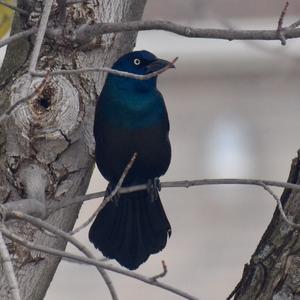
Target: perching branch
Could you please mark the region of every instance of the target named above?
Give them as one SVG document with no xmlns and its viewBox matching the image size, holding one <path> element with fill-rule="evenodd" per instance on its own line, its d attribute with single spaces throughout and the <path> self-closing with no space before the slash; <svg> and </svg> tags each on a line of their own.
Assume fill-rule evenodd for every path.
<svg viewBox="0 0 300 300">
<path fill-rule="evenodd" d="M 288 189 L 300 191 L 300 185 L 286 182 L 271 181 L 267 180 L 249 179 L 204 179 L 200 180 L 163 182 L 160 184 L 162 188 L 182 187 L 188 188 L 193 186 L 212 185 L 228 184 L 243 185 L 255 185 L 263 187 L 265 189 L 273 196 L 277 203 L 280 212 L 284 220 L 290 225 L 294 227 L 300 228 L 300 224 L 297 224 L 289 220 L 285 214 L 279 199 L 272 191 L 268 186 L 273 186 L 280 187 Z M 70 205 L 77 203 L 81 203 L 85 201 L 105 196 L 105 191 L 102 192 L 94 193 L 78 197 L 71 199 L 64 199 L 64 203 L 53 206 L 47 210 L 49 214 L 59 209 L 64 208 Z M 147 184 L 138 185 L 127 187 L 119 188 L 118 191 L 120 194 L 133 192 L 147 189 Z M 99 211 L 106 204 L 105 200 L 100 204 Z"/>
<path fill-rule="evenodd" d="M 11 291 L 12 297 L 13 300 L 21 300 L 17 279 L 16 279 L 13 267 L 8 250 L 7 248 L 1 232 L 0 233 L 0 255 L 4 272 L 4 273 L 6 277 Z"/>
<path fill-rule="evenodd" d="M 178 181 L 160 182 L 161 188 L 177 188 L 182 187 L 187 188 L 195 186 L 212 185 L 254 185 L 261 186 L 262 183 L 268 186 L 282 187 L 283 188 L 300 191 L 300 185 L 287 182 L 273 181 L 268 180 L 252 179 L 224 178 L 226 179 L 208 179 L 190 180 Z M 98 192 L 80 196 L 69 199 L 62 199 L 64 203 L 52 205 L 48 209 L 48 215 L 59 209 L 67 207 L 71 205 L 80 203 L 97 198 L 104 197 L 105 195 L 105 191 L 100 191 L 102 192 Z M 121 194 L 125 193 L 129 193 L 137 191 L 146 190 L 148 186 L 145 184 L 138 185 L 127 187 L 122 187 L 118 192 Z"/>
<path fill-rule="evenodd" d="M 70 262 L 71 261 L 79 262 L 99 267 L 130 277 L 161 288 L 167 290 L 184 298 L 191 300 L 199 300 L 199 299 L 191 295 L 167 284 L 139 274 L 134 272 L 105 263 L 98 260 L 79 256 L 52 248 L 43 246 L 41 245 L 37 245 L 29 241 L 22 238 L 9 230 L 2 224 L 0 227 L 0 231 L 8 238 L 28 248 L 50 254 L 51 255 L 67 258 Z"/>
</svg>

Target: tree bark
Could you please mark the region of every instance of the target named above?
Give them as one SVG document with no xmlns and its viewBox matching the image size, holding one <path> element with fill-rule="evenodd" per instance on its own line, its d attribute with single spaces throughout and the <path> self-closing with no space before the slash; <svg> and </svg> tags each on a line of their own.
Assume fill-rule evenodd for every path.
<svg viewBox="0 0 300 300">
<path fill-rule="evenodd" d="M 30 188 L 28 174 L 35 176 L 36 170 L 40 171 L 46 183 L 46 202 L 48 207 L 64 198 L 69 198 L 85 193 L 93 170 L 94 162 L 93 156 L 94 144 L 92 129 L 96 96 L 101 90 L 106 75 L 102 73 L 85 73 L 80 75 L 51 77 L 44 85 L 43 89 L 24 104 L 20 105 L 4 122 L 0 123 L 0 204 L 25 199 Z M 109 66 L 122 54 L 131 50 L 135 44 L 136 33 L 121 33 L 101 36 L 85 45 L 66 45 L 61 41 L 55 41 L 45 38 L 38 63 L 38 69 L 46 70 L 84 68 L 94 66 Z M 42 83 L 43 78 L 29 79 L 28 70 L 30 54 L 34 44 L 34 37 L 17 41 L 9 45 L 0 75 L 0 111 L 2 112 L 22 98 L 31 93 Z M 13 259 L 22 299 L 43 299 L 60 260 L 56 257 L 30 251 L 15 243 L 8 242 L 10 253 Z M 113 22 L 136 20 L 141 18 L 146 0 L 95 0 L 83 5 L 79 4 L 68 8 L 66 23 L 74 28 L 80 24 L 90 21 Z M 63 250 L 66 245 L 66 241 L 45 235 L 37 229 L 23 223 L 10 221 L 10 228 L 27 239 L 43 245 Z M 74 205 L 50 215 L 47 221 L 66 231 L 72 230 L 81 205 Z M 0 269 L 0 299 L 10 299 L 9 291 L 3 271 Z M 18 32 L 28 28 L 28 21 L 25 17 L 16 15 L 13 26 L 13 32 Z M 26 0 L 19 4 L 31 12 L 39 5 L 40 0 Z M 49 23 L 54 26 L 60 22 L 58 14 L 52 13 Z M 39 22 L 32 18 L 31 22 Z"/>
<path fill-rule="evenodd" d="M 277 300 L 293 300 L 300 299 L 300 240 L 299 229 L 292 227 L 283 220 L 277 208 L 272 219 L 257 248 L 251 258 L 250 263 L 245 265 L 243 275 L 240 282 L 233 293 L 236 299 L 241 300 L 256 299 L 266 300 L 270 299 Z M 286 214 L 289 219 L 298 224 L 300 223 L 300 195 L 299 191 L 293 191 L 285 189 L 281 197 L 281 201 Z M 293 160 L 289 177 L 287 182 L 300 184 L 300 160 L 299 156 Z"/>
</svg>

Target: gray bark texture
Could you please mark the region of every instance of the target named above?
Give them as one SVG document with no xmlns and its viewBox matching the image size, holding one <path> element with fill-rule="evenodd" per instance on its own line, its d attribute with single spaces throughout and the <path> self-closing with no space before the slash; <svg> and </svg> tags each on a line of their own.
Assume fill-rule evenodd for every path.
<svg viewBox="0 0 300 300">
<path fill-rule="evenodd" d="M 300 239 L 299 228 L 295 228 L 291 226 L 282 218 L 278 209 L 276 209 L 272 219 L 250 261 L 250 263 L 245 265 L 243 275 L 241 280 L 233 293 L 235 295 L 234 299 L 239 300 L 300 300 Z M 300 223 L 300 195 L 299 191 L 285 189 L 280 199 L 284 208 L 285 213 L 290 220 L 298 224 Z M 298 152 L 298 157 L 293 160 L 288 180 L 288 182 L 300 184 L 300 158 Z"/>
<path fill-rule="evenodd" d="M 48 208 L 53 204 L 85 193 L 93 170 L 94 162 L 93 156 L 94 146 L 92 131 L 96 96 L 101 90 L 106 74 L 102 73 L 83 73 L 79 75 L 50 77 L 42 91 L 17 108 L 10 116 L 0 123 L 0 203 L 7 203 L 28 198 L 28 194 L 33 194 L 38 189 L 42 189 L 41 184 L 46 186 L 45 200 Z M 45 37 L 38 63 L 38 70 L 49 70 L 109 66 L 122 54 L 131 50 L 135 44 L 136 33 L 120 33 L 100 36 L 85 45 L 66 45 L 63 40 L 55 41 Z M 2 112 L 22 98 L 31 93 L 42 84 L 43 78 L 35 78 L 28 80 L 28 66 L 34 43 L 34 36 L 9 44 L 0 74 L 0 111 Z M 9 250 L 13 260 L 22 299 L 34 300 L 43 299 L 59 263 L 59 258 L 43 254 L 38 254 L 12 242 L 8 242 Z M 87 3 L 68 7 L 66 15 L 66 24 L 75 28 L 81 24 L 89 22 L 117 22 L 141 19 L 146 0 L 94 0 Z M 33 227 L 19 221 L 10 221 L 9 225 L 12 230 L 21 235 L 27 240 L 40 244 L 63 250 L 66 245 L 65 241 L 45 234 Z M 47 221 L 66 231 L 72 230 L 81 205 L 74 205 L 49 215 Z M 36 0 L 19 1 L 19 6 L 38 15 L 42 1 Z M 27 17 L 15 15 L 13 33 L 19 32 L 29 27 Z M 0 269 L 0 299 L 10 299 L 11 297 L 3 271 Z M 55 27 L 60 22 L 61 14 L 55 12 L 55 7 L 48 24 Z M 32 13 L 30 23 L 39 22 Z M 35 180 L 40 185 L 35 188 Z"/>
</svg>

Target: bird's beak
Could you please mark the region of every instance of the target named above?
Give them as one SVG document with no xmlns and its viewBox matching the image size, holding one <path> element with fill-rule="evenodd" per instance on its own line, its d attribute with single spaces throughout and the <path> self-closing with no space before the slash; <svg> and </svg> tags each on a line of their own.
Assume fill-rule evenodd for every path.
<svg viewBox="0 0 300 300">
<path fill-rule="evenodd" d="M 170 67 L 168 68 L 175 68 L 175 65 L 173 63 L 166 60 L 160 59 L 155 59 L 154 61 L 149 64 L 146 68 L 147 69 L 147 73 L 151 73 L 157 71 L 158 71 L 168 66 Z"/>
</svg>

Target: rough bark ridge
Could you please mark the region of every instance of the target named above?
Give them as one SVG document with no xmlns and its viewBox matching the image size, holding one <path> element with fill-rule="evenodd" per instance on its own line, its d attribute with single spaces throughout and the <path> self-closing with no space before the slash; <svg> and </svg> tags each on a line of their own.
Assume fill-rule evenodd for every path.
<svg viewBox="0 0 300 300">
<path fill-rule="evenodd" d="M 96 94 L 100 92 L 106 75 L 102 73 L 86 73 L 79 76 L 57 76 L 49 79 L 41 93 L 31 98 L 26 105 L 20 105 L 0 126 L 0 202 L 3 203 L 26 198 L 26 170 L 33 168 L 42 169 L 47 183 L 46 194 L 47 207 L 62 197 L 68 198 L 85 193 L 87 188 L 94 164 L 92 127 Z M 102 35 L 85 45 L 67 45 L 62 41 L 54 41 L 46 38 L 39 59 L 38 69 L 48 70 L 81 68 L 95 66 L 110 66 L 119 55 L 133 49 L 136 33 Z M 2 111 L 36 89 L 42 82 L 43 78 L 35 78 L 28 80 L 28 64 L 34 38 L 16 41 L 9 46 L 0 75 L 0 110 Z M 43 299 L 59 262 L 58 258 L 42 254 L 42 257 L 11 242 L 9 246 L 14 263 L 22 299 Z M 89 21 L 118 22 L 126 20 L 137 20 L 141 18 L 146 0 L 95 0 L 88 3 L 70 6 L 67 11 L 67 25 L 75 27 Z M 30 226 L 16 222 L 9 225 L 26 239 L 48 246 L 64 250 L 66 245 L 65 241 L 48 236 Z M 73 206 L 50 215 L 47 221 L 66 231 L 71 230 L 77 217 L 80 206 Z M 30 19 L 30 23 L 39 22 L 34 16 L 39 14 L 42 1 L 36 0 L 20 1 L 19 5 L 34 13 Z M 29 27 L 28 20 L 15 16 L 13 32 L 20 31 Z M 10 299 L 5 277 L 0 277 L 0 299 Z M 54 11 L 50 19 L 50 25 L 55 26 L 59 24 L 58 15 Z"/>
<path fill-rule="evenodd" d="M 277 208 L 274 215 L 255 252 L 252 256 L 249 264 L 245 265 L 243 276 L 235 291 L 235 299 L 242 300 L 256 299 L 266 300 L 270 299 L 277 300 L 285 300 L 300 299 L 300 240 L 299 229 L 294 228 L 285 222 L 282 218 Z M 300 224 L 300 192 L 285 189 L 281 197 L 281 201 L 284 208 L 285 212 L 289 219 L 296 223 Z M 300 184 L 300 158 L 298 152 L 298 157 L 293 160 L 289 177 L 288 182 Z"/>
</svg>

